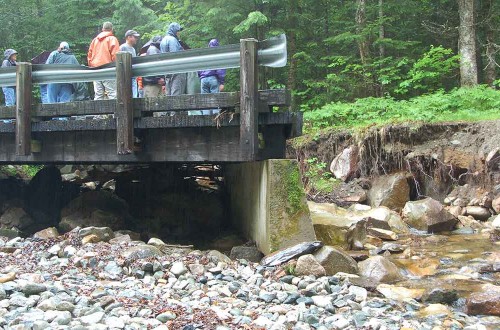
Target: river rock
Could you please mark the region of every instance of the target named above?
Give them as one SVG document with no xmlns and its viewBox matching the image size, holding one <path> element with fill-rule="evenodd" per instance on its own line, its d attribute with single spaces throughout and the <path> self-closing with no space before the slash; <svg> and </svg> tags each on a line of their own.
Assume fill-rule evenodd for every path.
<svg viewBox="0 0 500 330">
<path fill-rule="evenodd" d="M 112 193 L 107 191 L 90 191 L 84 193 L 69 203 L 61 212 L 61 221 L 58 227 L 64 231 L 69 231 L 79 227 L 109 227 L 114 230 L 120 229 L 124 223 L 129 223 L 132 219 L 129 213 L 127 204 L 121 199 Z"/>
<path fill-rule="evenodd" d="M 359 150 L 357 146 L 352 145 L 346 148 L 339 154 L 335 157 L 330 166 L 330 170 L 336 178 L 341 180 L 345 182 L 349 180 L 350 178 L 354 177 L 358 169 L 359 155 Z"/>
<path fill-rule="evenodd" d="M 29 216 L 24 209 L 20 207 L 10 207 L 1 215 L 0 220 L 0 227 L 10 228 L 13 227 L 17 228 L 21 230 L 25 230 L 34 224 L 34 222 L 30 215 Z"/>
<path fill-rule="evenodd" d="M 304 255 L 313 253 L 323 246 L 323 243 L 319 241 L 315 241 L 313 242 L 306 242 L 300 243 L 290 247 L 280 250 L 268 255 L 261 260 L 261 265 L 266 266 L 277 266 L 285 263 L 293 259 Z"/>
<path fill-rule="evenodd" d="M 163 255 L 163 253 L 156 247 L 149 245 L 142 244 L 137 246 L 131 247 L 124 251 L 122 254 L 123 257 L 130 260 L 145 259 L 153 257 L 155 257 Z"/>
<path fill-rule="evenodd" d="M 49 227 L 38 232 L 33 235 L 33 238 L 44 240 L 57 238 L 59 235 L 59 234 L 58 230 L 54 227 Z"/>
<path fill-rule="evenodd" d="M 150 238 L 147 244 L 149 245 L 158 246 L 164 246 L 166 245 L 164 241 L 158 238 L 153 238 L 155 237 L 151 238 Z"/>
<path fill-rule="evenodd" d="M 377 282 L 382 282 L 389 283 L 397 281 L 403 279 L 397 266 L 393 263 L 387 259 L 382 256 L 373 256 L 359 263 L 358 262 L 359 271 L 360 275 L 371 278 Z"/>
<path fill-rule="evenodd" d="M 172 264 L 170 271 L 173 274 L 177 277 L 178 277 L 188 272 L 188 270 L 185 266 L 183 262 L 176 262 Z"/>
<path fill-rule="evenodd" d="M 467 206 L 465 209 L 465 215 L 471 216 L 475 219 L 477 220 L 484 221 L 488 219 L 491 215 L 490 211 L 487 208 L 479 206 Z"/>
<path fill-rule="evenodd" d="M 254 246 L 236 246 L 231 249 L 230 256 L 230 258 L 234 260 L 241 259 L 245 259 L 245 260 L 258 263 L 263 258 L 263 254 Z"/>
<path fill-rule="evenodd" d="M 493 199 L 492 203 L 492 207 L 495 212 L 495 213 L 500 214 L 500 196 L 498 197 L 494 199 Z"/>
<path fill-rule="evenodd" d="M 471 294 L 467 300 L 466 305 L 468 315 L 491 315 L 500 316 L 500 287 L 495 285 L 487 284 L 483 286 L 482 291 Z"/>
<path fill-rule="evenodd" d="M 407 202 L 402 212 L 404 221 L 409 225 L 414 228 L 432 233 L 444 231 L 452 231 L 455 227 L 458 221 L 454 216 L 447 211 L 440 202 L 430 198 L 423 199 L 425 200 Z"/>
<path fill-rule="evenodd" d="M 99 241 L 107 242 L 115 237 L 114 233 L 112 229 L 108 227 L 85 227 L 87 228 L 82 228 L 78 233 L 79 237 L 82 238 L 90 235 L 94 235 L 98 237 Z"/>
<path fill-rule="evenodd" d="M 395 286 L 386 284 L 381 284 L 377 286 L 377 291 L 384 295 L 386 298 L 399 301 L 403 301 L 407 299 L 413 299 L 420 300 L 425 291 L 424 289 L 412 289 L 399 286 Z"/>
<path fill-rule="evenodd" d="M 21 286 L 21 290 L 26 296 L 37 295 L 47 290 L 47 289 L 46 285 L 38 283 L 28 282 Z"/>
<path fill-rule="evenodd" d="M 339 272 L 354 274 L 358 274 L 358 267 L 356 261 L 349 255 L 343 251 L 330 246 L 324 246 L 313 255 L 325 270 L 327 276 L 332 276 Z"/>
<path fill-rule="evenodd" d="M 368 228 L 367 230 L 367 234 L 377 237 L 383 240 L 395 241 L 398 239 L 398 235 L 392 231 L 378 228 Z"/>
<path fill-rule="evenodd" d="M 397 174 L 381 176 L 373 180 L 371 188 L 368 194 L 368 202 L 373 207 L 385 206 L 392 210 L 399 211 L 402 209 L 409 200 L 410 194 L 410 188 L 405 174 L 401 173 L 397 173 Z"/>
<path fill-rule="evenodd" d="M 435 303 L 451 305 L 452 304 L 457 300 L 459 299 L 458 291 L 454 290 L 447 290 L 440 288 L 435 288 L 428 292 L 422 297 L 422 301 L 428 303 Z"/>
<path fill-rule="evenodd" d="M 309 254 L 308 255 L 304 255 L 298 258 L 295 270 L 296 275 L 301 276 L 309 275 L 320 276 L 325 276 L 326 274 L 325 268 L 319 263 L 313 255 Z"/>
</svg>

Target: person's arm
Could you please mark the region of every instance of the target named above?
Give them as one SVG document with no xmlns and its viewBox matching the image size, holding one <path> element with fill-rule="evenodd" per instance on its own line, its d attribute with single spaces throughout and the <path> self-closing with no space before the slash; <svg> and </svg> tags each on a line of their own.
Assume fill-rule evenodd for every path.
<svg viewBox="0 0 500 330">
<path fill-rule="evenodd" d="M 113 36 L 109 38 L 109 48 L 112 62 L 114 62 L 116 59 L 116 54 L 119 50 L 119 46 L 120 47 L 118 39 L 115 37 Z"/>
<path fill-rule="evenodd" d="M 221 93 L 224 89 L 225 80 L 226 70 L 224 69 L 221 69 L 217 70 L 217 76 L 219 84 L 219 90 Z"/>
<path fill-rule="evenodd" d="M 91 43 L 89 47 L 88 53 L 87 56 L 88 66 L 92 67 L 93 66 L 92 63 L 93 54 L 94 42 L 95 38 Z"/>
</svg>

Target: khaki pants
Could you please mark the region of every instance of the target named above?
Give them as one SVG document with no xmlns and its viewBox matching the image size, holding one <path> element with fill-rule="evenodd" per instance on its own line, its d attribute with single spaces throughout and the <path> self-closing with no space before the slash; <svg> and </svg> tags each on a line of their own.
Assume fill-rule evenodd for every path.
<svg viewBox="0 0 500 330">
<path fill-rule="evenodd" d="M 106 81 L 94 81 L 94 89 L 95 95 L 94 100 L 112 99 L 116 99 L 116 81 L 114 80 L 108 80 Z"/>
<path fill-rule="evenodd" d="M 153 98 L 157 97 L 162 96 L 162 86 L 157 84 L 155 85 L 144 85 L 143 90 L 144 88 L 144 97 L 147 98 Z"/>
</svg>

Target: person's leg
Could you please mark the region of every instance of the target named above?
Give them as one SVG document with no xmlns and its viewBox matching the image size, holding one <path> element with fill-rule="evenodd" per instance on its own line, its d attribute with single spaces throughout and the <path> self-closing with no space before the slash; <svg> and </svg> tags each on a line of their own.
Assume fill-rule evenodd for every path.
<svg viewBox="0 0 500 330">
<path fill-rule="evenodd" d="M 63 103 L 72 101 L 73 89 L 73 88 L 72 84 L 65 83 L 63 84 L 59 84 L 59 94 L 58 92 L 59 97 L 57 98 L 59 98 L 58 102 Z"/>
<path fill-rule="evenodd" d="M 138 98 L 138 89 L 137 80 L 134 78 L 132 78 L 132 97 L 134 98 Z"/>
<path fill-rule="evenodd" d="M 48 103 L 57 103 L 58 101 L 58 84 L 48 84 L 47 87 L 47 91 Z"/>
<path fill-rule="evenodd" d="M 49 103 L 48 98 L 48 90 L 47 92 L 48 85 L 46 84 L 41 84 L 40 86 L 41 100 L 42 104 L 44 104 Z"/>
<path fill-rule="evenodd" d="M 145 85 L 144 88 L 144 97 L 149 98 L 153 97 L 153 98 L 161 96 L 162 92 L 162 86 L 158 85 Z"/>
<path fill-rule="evenodd" d="M 16 98 L 15 89 L 11 87 L 4 87 L 2 88 L 5 98 L 5 105 L 8 106 L 12 106 L 16 105 Z"/>
<path fill-rule="evenodd" d="M 94 86 L 94 90 L 95 94 L 94 100 L 103 100 L 104 98 L 104 85 L 102 81 L 95 81 L 93 82 Z"/>
<path fill-rule="evenodd" d="M 209 80 L 209 83 L 210 93 L 218 93 L 220 92 L 219 87 L 220 89 L 220 85 L 218 80 L 216 76 L 211 76 Z M 217 114 L 219 113 L 219 109 L 212 109 L 211 111 L 210 109 L 210 114 Z"/>
<path fill-rule="evenodd" d="M 103 81 L 104 86 L 108 96 L 108 99 L 116 99 L 116 81 L 114 80 L 106 80 L 108 81 Z"/>
</svg>

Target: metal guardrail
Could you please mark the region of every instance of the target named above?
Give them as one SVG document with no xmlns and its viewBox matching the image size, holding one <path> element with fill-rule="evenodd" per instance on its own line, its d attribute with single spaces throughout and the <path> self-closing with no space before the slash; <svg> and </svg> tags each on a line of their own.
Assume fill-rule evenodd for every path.
<svg viewBox="0 0 500 330">
<path fill-rule="evenodd" d="M 169 53 L 133 58 L 132 76 L 147 76 L 169 74 L 223 68 L 240 68 L 240 44 L 212 48 L 196 49 L 173 53 Z M 72 65 L 52 65 L 33 65 L 32 72 L 33 83 L 41 84 L 52 83 L 84 82 L 89 81 L 111 80 L 116 78 L 116 70 L 115 63 L 96 68 Z M 272 38 L 258 43 L 258 61 L 259 65 L 270 67 L 282 67 L 286 65 L 287 58 L 286 37 L 283 33 L 278 37 Z M 7 86 L 14 86 L 16 82 L 16 69 L 14 67 L 0 69 L 0 87 Z"/>
</svg>

